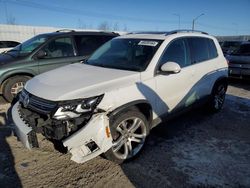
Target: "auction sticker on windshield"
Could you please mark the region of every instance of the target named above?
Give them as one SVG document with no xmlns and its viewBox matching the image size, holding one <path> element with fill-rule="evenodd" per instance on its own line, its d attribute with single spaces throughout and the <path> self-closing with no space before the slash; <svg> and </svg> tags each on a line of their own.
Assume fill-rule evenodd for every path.
<svg viewBox="0 0 250 188">
<path fill-rule="evenodd" d="M 140 41 L 138 44 L 138 45 L 151 46 L 155 47 L 158 43 L 159 42 L 153 41 Z"/>
</svg>

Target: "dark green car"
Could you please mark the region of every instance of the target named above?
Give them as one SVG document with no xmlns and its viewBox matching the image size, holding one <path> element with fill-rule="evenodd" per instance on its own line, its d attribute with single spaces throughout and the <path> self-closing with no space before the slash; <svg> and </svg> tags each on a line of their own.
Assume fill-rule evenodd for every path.
<svg viewBox="0 0 250 188">
<path fill-rule="evenodd" d="M 119 35 L 111 32 L 77 32 L 73 31 L 65 32 L 57 31 L 57 32 L 38 35 L 21 44 L 17 46 L 11 50 L 0 55 L 0 94 L 2 94 L 7 101 L 11 102 L 13 98 L 23 87 L 26 81 L 32 77 L 46 71 L 50 70 L 69 64 L 78 62 L 83 60 L 93 53 L 96 49 L 109 40 Z"/>
</svg>

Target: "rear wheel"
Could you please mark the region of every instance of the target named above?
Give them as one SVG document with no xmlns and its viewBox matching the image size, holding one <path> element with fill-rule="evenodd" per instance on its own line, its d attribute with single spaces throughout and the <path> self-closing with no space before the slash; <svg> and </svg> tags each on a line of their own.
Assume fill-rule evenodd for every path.
<svg viewBox="0 0 250 188">
<path fill-rule="evenodd" d="M 13 98 L 22 90 L 25 84 L 30 78 L 31 77 L 25 76 L 15 76 L 8 79 L 4 82 L 3 89 L 3 95 L 5 99 L 9 102 L 12 102 Z"/>
<path fill-rule="evenodd" d="M 217 112 L 221 110 L 223 106 L 224 102 L 227 89 L 227 83 L 225 82 L 219 82 L 217 83 L 216 83 L 213 89 L 209 103 L 209 110 L 213 112 Z"/>
<path fill-rule="evenodd" d="M 126 160 L 131 159 L 138 155 L 142 149 L 145 143 L 149 130 L 148 122 L 143 114 L 136 110 L 132 110 L 119 114 L 120 115 L 115 118 L 111 125 L 112 129 L 113 144 L 112 148 L 110 149 L 104 154 L 106 158 L 110 160 L 119 164 L 123 163 Z"/>
</svg>

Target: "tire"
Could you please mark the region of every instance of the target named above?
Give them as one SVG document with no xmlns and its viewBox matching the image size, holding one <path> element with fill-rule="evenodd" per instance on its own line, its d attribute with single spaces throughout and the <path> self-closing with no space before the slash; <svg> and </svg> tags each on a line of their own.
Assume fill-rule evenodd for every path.
<svg viewBox="0 0 250 188">
<path fill-rule="evenodd" d="M 25 84 L 30 78 L 31 77 L 25 76 L 15 76 L 6 80 L 3 85 L 3 95 L 5 99 L 9 102 L 12 102 L 13 98 L 21 91 Z"/>
<path fill-rule="evenodd" d="M 217 83 L 216 83 L 213 88 L 208 105 L 209 109 L 209 112 L 216 113 L 214 112 L 218 112 L 222 109 L 225 99 L 225 97 L 227 89 L 227 83 L 222 81 Z"/>
<path fill-rule="evenodd" d="M 112 122 L 110 126 L 113 131 L 111 131 L 113 139 L 113 146 L 108 151 L 104 153 L 104 156 L 109 160 L 114 162 L 118 164 L 120 164 L 137 156 L 142 151 L 143 147 L 145 144 L 147 135 L 149 134 L 149 124 L 147 120 L 144 115 L 137 110 L 130 110 L 122 112 L 114 117 Z"/>
</svg>

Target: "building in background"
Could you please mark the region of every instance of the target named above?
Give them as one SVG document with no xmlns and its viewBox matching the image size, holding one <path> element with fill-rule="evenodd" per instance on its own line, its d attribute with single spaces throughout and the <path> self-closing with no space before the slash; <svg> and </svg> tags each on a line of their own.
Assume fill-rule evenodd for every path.
<svg viewBox="0 0 250 188">
<path fill-rule="evenodd" d="M 37 26 L 32 26 L 16 25 L 12 25 L 0 24 L 0 41 L 15 41 L 21 43 L 27 40 L 36 35 L 44 33 L 54 32 L 60 30 L 69 29 L 67 30 L 84 31 L 100 31 L 102 30 L 89 29 L 85 29 L 67 28 L 47 27 Z M 127 32 L 114 31 L 121 35 L 127 33 Z"/>
<path fill-rule="evenodd" d="M 30 38 L 34 36 L 42 33 L 53 32 L 54 32 L 60 29 L 61 28 L 49 27 L 44 27 L 32 26 L 14 25 L 10 25 L 0 24 L 0 41 L 14 41 L 19 42 L 21 43 Z"/>
<path fill-rule="evenodd" d="M 250 35 L 241 35 L 237 36 L 217 36 L 215 37 L 219 40 L 218 41 L 222 42 L 227 41 L 249 41 L 250 39 Z"/>
</svg>

